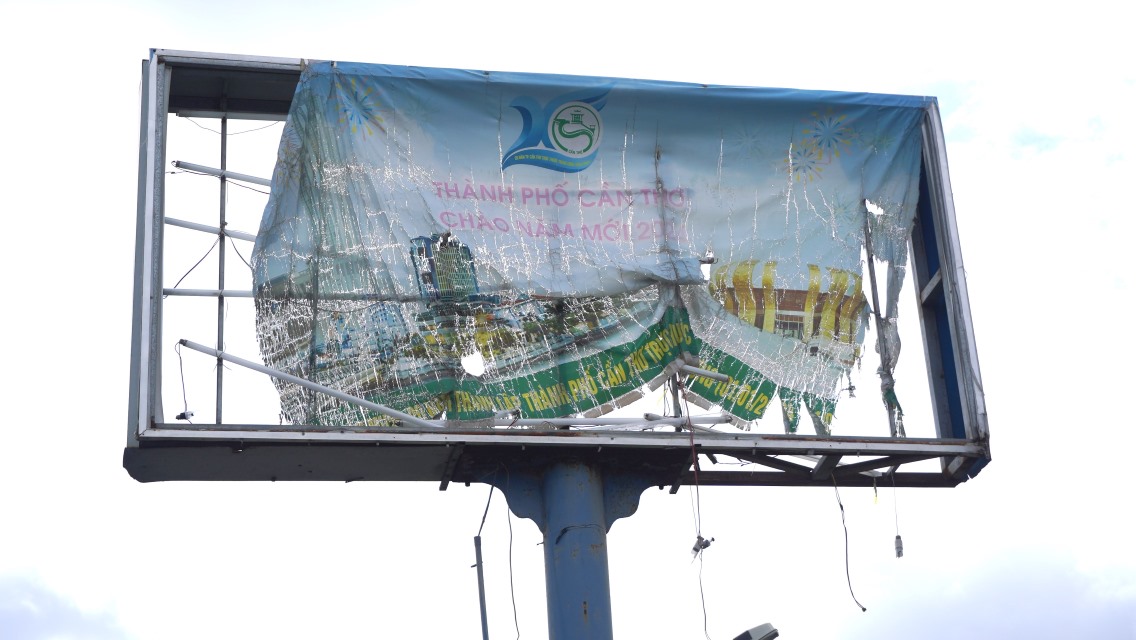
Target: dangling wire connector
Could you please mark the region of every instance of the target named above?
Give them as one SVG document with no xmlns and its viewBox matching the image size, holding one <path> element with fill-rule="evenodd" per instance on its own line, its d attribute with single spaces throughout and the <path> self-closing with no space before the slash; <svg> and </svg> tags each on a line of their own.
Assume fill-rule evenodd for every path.
<svg viewBox="0 0 1136 640">
<path fill-rule="evenodd" d="M 699 534 L 692 548 L 692 556 L 696 557 L 703 551 L 708 548 L 715 539 L 714 538 L 706 539 Z"/>
<path fill-rule="evenodd" d="M 898 513 L 897 490 L 895 482 L 895 475 L 893 471 L 892 475 L 893 491 L 893 505 L 895 512 L 896 534 L 895 541 L 896 558 L 903 558 L 903 546 L 902 539 L 899 532 L 898 517 Z"/>
</svg>

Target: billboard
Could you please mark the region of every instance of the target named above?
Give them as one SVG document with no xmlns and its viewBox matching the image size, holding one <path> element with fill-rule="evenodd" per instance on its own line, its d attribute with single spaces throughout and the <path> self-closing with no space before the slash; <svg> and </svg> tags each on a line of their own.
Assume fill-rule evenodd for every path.
<svg viewBox="0 0 1136 640">
<path fill-rule="evenodd" d="M 710 86 L 604 78 L 485 72 L 326 62 L 305 65 L 292 103 L 253 260 L 260 343 L 268 365 L 421 417 L 470 422 L 513 410 L 528 418 L 560 417 L 611 408 L 656 378 L 674 373 L 671 363 L 691 361 L 729 377 L 729 382 L 694 376 L 688 391 L 749 423 L 779 401 L 786 430 L 794 433 L 802 408 L 818 434 L 827 434 L 844 379 L 861 354 L 868 311 L 863 257 L 868 233 L 874 258 L 888 267 L 889 295 L 898 296 L 918 197 L 923 119 L 931 98 Z M 293 422 L 311 424 L 366 423 L 382 419 L 359 408 L 281 382 L 284 410 Z"/>
<path fill-rule="evenodd" d="M 491 468 L 590 452 L 623 469 L 636 464 L 660 470 L 659 484 L 678 485 L 691 479 L 689 447 L 769 470 L 700 470 L 702 484 L 787 485 L 871 482 L 886 468 L 900 486 L 951 486 L 976 473 L 989 458 L 986 419 L 936 101 L 925 97 L 713 86 L 610 78 L 416 68 L 156 50 L 143 65 L 135 290 L 126 468 L 138 479 L 338 479 L 475 481 Z M 627 404 L 665 381 L 680 385 L 664 407 Z M 677 418 L 679 395 L 706 408 L 707 415 Z M 883 393 L 852 393 L 878 370 Z M 926 459 L 940 462 L 935 472 L 895 472 Z M 892 371 L 905 382 L 897 397 Z"/>
</svg>

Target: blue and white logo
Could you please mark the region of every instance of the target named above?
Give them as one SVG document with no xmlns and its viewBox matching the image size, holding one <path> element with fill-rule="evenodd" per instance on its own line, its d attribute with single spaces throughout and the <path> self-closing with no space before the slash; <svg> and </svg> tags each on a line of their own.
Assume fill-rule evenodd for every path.
<svg viewBox="0 0 1136 640">
<path fill-rule="evenodd" d="M 518 97 L 510 105 L 522 115 L 522 132 L 506 153 L 502 161 L 502 170 L 514 164 L 526 164 L 568 173 L 579 172 L 589 167 L 595 158 L 602 138 L 603 126 L 600 112 L 605 105 L 611 85 L 595 89 L 573 92 L 559 96 L 543 106 L 532 97 Z"/>
</svg>

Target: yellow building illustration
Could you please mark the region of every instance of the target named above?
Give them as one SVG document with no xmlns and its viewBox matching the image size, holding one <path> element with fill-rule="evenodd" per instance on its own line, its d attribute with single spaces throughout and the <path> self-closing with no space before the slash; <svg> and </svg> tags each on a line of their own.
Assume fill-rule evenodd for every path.
<svg viewBox="0 0 1136 640">
<path fill-rule="evenodd" d="M 823 346 L 826 341 L 854 345 L 852 350 L 841 349 L 837 352 L 851 353 L 853 360 L 860 354 L 857 342 L 862 313 L 866 305 L 861 276 L 846 270 L 831 268 L 822 270 L 820 266 L 809 264 L 807 285 L 805 289 L 778 288 L 777 261 L 746 260 L 717 266 L 711 274 L 708 288 L 712 296 L 720 302 L 729 313 L 764 332 Z M 848 366 L 853 362 L 841 360 Z"/>
</svg>

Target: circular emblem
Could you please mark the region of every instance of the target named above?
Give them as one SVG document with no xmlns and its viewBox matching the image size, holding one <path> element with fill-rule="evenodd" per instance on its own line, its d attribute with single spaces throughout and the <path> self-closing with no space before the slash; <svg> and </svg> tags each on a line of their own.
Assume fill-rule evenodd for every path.
<svg viewBox="0 0 1136 640">
<path fill-rule="evenodd" d="M 561 106 L 550 119 L 548 129 L 549 138 L 557 149 L 569 155 L 580 156 L 591 153 L 601 141 L 602 125 L 598 111 L 585 102 L 569 102 Z"/>
</svg>

